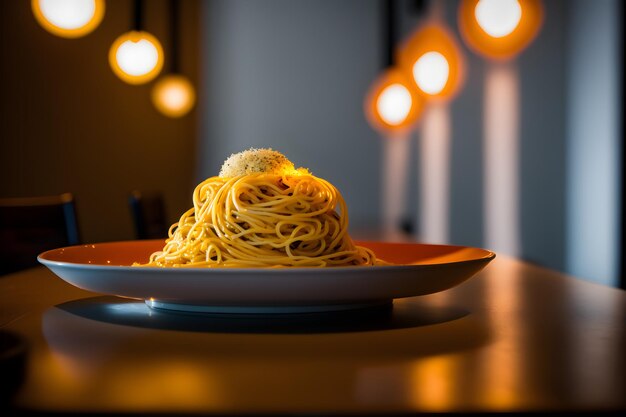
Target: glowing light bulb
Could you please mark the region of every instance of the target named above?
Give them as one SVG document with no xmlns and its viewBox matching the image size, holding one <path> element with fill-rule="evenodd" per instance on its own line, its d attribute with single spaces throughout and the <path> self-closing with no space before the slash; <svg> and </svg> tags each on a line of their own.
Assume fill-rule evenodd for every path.
<svg viewBox="0 0 626 417">
<path fill-rule="evenodd" d="M 476 5 L 474 13 L 479 26 L 489 35 L 496 38 L 500 38 L 508 35 L 516 29 L 520 22 L 522 15 L 522 9 L 518 0 L 480 0 Z"/>
<path fill-rule="evenodd" d="M 419 88 L 424 92 L 431 95 L 436 95 L 442 91 L 448 81 L 450 69 L 448 62 L 442 53 L 431 51 L 424 54 L 417 60 L 413 66 L 412 71 L 414 79 Z"/>
<path fill-rule="evenodd" d="M 380 94 L 376 103 L 376 107 L 379 114 L 385 123 L 394 126 L 399 125 L 405 121 L 408 116 L 412 106 L 412 100 L 411 95 L 407 88 L 399 83 L 388 85 Z"/>
<path fill-rule="evenodd" d="M 61 37 L 70 38 L 75 38 L 83 36 L 94 30 L 100 23 L 104 15 L 105 4 L 103 0 L 32 0 L 31 5 L 35 18 L 44 29 L 51 33 Z"/>
<path fill-rule="evenodd" d="M 161 44 L 154 36 L 147 32 L 139 31 L 132 31 L 122 35 L 116 39 L 111 48 L 109 54 L 109 62 L 115 74 L 124 81 L 133 84 L 140 84 L 145 83 L 155 78 L 161 71 L 163 64 L 163 50 Z"/>
<path fill-rule="evenodd" d="M 154 86 L 152 93 L 152 99 L 153 103 L 158 110 L 165 115 L 171 117 L 181 117 L 191 110 L 195 103 L 195 92 L 192 84 L 187 78 L 179 75 L 168 75 L 159 80 Z"/>
<path fill-rule="evenodd" d="M 408 87 L 413 84 L 402 69 L 395 67 L 390 67 L 380 74 L 370 87 L 364 101 L 365 116 L 372 127 L 388 137 L 389 133 L 395 136 L 410 132 L 415 126 L 424 106 L 424 99 L 417 93 L 417 89 Z"/>
</svg>

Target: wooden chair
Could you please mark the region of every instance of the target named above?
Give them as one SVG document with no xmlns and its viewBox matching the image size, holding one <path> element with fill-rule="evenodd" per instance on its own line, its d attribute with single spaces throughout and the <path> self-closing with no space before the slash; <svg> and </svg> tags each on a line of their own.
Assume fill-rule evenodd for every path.
<svg viewBox="0 0 626 417">
<path fill-rule="evenodd" d="M 129 195 L 129 205 L 135 229 L 135 234 L 137 239 L 150 239 L 167 238 L 167 234 L 169 227 L 166 217 L 164 201 L 161 193 L 155 192 L 142 192 L 135 190 Z"/>
<path fill-rule="evenodd" d="M 41 252 L 59 247 L 80 244 L 80 239 L 74 196 L 69 193 L 59 195 L 40 197 L 18 198 L 6 198 L 0 199 L 0 275 L 39 265 L 36 258 Z"/>
</svg>

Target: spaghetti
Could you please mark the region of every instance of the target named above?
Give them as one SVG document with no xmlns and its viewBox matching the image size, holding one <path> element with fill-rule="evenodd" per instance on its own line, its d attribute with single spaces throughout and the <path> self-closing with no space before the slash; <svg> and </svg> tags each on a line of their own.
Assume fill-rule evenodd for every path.
<svg viewBox="0 0 626 417">
<path fill-rule="evenodd" d="M 211 177 L 199 184 L 193 192 L 193 207 L 183 214 L 178 222 L 171 226 L 164 250 L 152 254 L 148 263 L 140 266 L 181 267 L 325 267 L 381 264 L 370 249 L 354 245 L 348 234 L 348 216 L 346 204 L 338 190 L 332 184 L 301 169 L 280 175 L 274 172 L 260 172 L 244 173 L 231 177 Z"/>
</svg>

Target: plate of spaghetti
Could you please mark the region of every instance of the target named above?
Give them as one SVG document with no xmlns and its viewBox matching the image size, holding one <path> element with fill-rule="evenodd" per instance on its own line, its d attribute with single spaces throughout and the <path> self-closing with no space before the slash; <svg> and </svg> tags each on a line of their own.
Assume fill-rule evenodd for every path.
<svg viewBox="0 0 626 417">
<path fill-rule="evenodd" d="M 95 292 L 142 299 L 152 308 L 209 313 L 299 313 L 355 309 L 389 304 L 393 299 L 434 293 L 454 287 L 477 273 L 495 257 L 494 253 L 483 249 L 458 246 L 353 241 L 348 232 L 348 211 L 341 193 L 329 182 L 293 165 L 284 155 L 270 149 L 252 149 L 232 155 L 226 160 L 218 176 L 208 178 L 194 189 L 193 204 L 170 229 L 167 239 L 102 243 L 61 248 L 42 253 L 38 259 L 58 276 L 74 286 Z"/>
</svg>

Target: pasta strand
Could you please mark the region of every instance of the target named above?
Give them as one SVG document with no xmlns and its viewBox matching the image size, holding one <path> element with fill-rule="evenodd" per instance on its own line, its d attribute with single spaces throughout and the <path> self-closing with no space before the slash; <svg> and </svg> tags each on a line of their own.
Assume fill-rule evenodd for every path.
<svg viewBox="0 0 626 417">
<path fill-rule="evenodd" d="M 230 178 L 214 177 L 208 178 L 196 187 L 193 194 L 193 207 L 184 213 L 178 222 L 172 225 L 163 250 L 153 253 L 147 263 L 133 266 L 233 268 L 258 267 L 325 267 L 386 264 L 369 249 L 355 245 L 348 234 L 348 214 L 345 202 L 338 190 L 329 182 L 309 174 L 293 175 L 283 175 L 264 173 L 254 173 Z"/>
</svg>

